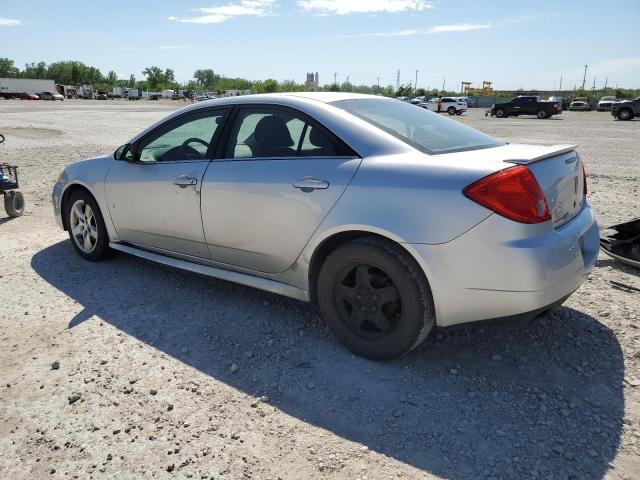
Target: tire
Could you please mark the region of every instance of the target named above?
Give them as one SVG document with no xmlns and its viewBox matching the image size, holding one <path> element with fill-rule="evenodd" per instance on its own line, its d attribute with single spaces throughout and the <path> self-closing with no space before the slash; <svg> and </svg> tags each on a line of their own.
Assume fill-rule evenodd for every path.
<svg viewBox="0 0 640 480">
<path fill-rule="evenodd" d="M 92 196 L 88 192 L 82 190 L 72 193 L 65 203 L 64 214 L 64 219 L 73 247 L 80 256 L 90 261 L 99 261 L 106 257 L 109 253 L 109 242 L 108 235 L 104 221 L 99 208 Z M 73 208 L 77 206 L 80 210 Z M 91 211 L 86 211 L 88 207 Z M 84 221 L 80 218 L 83 217 Z"/>
<path fill-rule="evenodd" d="M 502 109 L 497 109 L 495 112 L 495 116 L 498 118 L 504 118 L 505 116 L 505 111 Z"/>
<path fill-rule="evenodd" d="M 328 256 L 321 268 L 317 285 L 318 298 L 321 314 L 334 337 L 354 354 L 376 360 L 390 360 L 406 354 L 421 343 L 435 325 L 435 316 L 431 291 L 427 282 L 415 261 L 398 246 L 391 242 L 372 237 L 365 237 L 347 243 L 339 247 Z"/>
<path fill-rule="evenodd" d="M 7 191 L 4 196 L 4 203 L 5 209 L 7 213 L 10 217 L 15 218 L 23 215 L 25 203 L 24 198 L 21 192 L 17 191 Z"/>
<path fill-rule="evenodd" d="M 630 109 L 626 108 L 621 110 L 618 113 L 618 118 L 621 120 L 625 121 L 630 120 L 634 117 L 633 113 Z"/>
<path fill-rule="evenodd" d="M 537 118 L 540 119 L 546 119 L 548 116 L 547 112 L 543 110 L 539 110 L 536 114 Z"/>
<path fill-rule="evenodd" d="M 456 111 L 455 107 L 452 106 L 448 108 L 447 111 L 448 114 L 453 116 L 454 114 L 455 116 Z"/>
</svg>

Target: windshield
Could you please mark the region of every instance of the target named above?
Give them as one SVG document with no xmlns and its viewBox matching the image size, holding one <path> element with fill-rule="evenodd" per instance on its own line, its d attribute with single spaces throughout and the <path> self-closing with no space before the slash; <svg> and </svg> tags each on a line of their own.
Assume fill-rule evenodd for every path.
<svg viewBox="0 0 640 480">
<path fill-rule="evenodd" d="M 453 120 L 446 118 L 422 108 L 399 101 L 383 99 L 353 99 L 332 102 L 333 105 L 346 111 L 362 119 L 401 140 L 419 150 L 431 154 L 437 154 L 496 147 L 504 144 L 487 135 Z"/>
</svg>

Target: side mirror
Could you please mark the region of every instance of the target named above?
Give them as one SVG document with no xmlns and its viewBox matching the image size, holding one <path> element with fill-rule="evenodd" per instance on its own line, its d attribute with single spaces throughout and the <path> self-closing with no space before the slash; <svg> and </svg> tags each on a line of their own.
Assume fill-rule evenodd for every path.
<svg viewBox="0 0 640 480">
<path fill-rule="evenodd" d="M 115 160 L 122 161 L 133 161 L 132 144 L 125 144 L 120 147 L 114 152 L 113 156 Z"/>
</svg>

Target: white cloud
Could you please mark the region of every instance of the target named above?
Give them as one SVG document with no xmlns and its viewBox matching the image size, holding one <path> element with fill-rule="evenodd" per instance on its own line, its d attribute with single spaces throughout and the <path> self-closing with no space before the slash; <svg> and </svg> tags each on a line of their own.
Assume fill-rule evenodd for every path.
<svg viewBox="0 0 640 480">
<path fill-rule="evenodd" d="M 16 26 L 20 26 L 24 25 L 22 21 L 15 19 L 0 18 L 0 26 L 9 26 L 11 27 Z"/>
<path fill-rule="evenodd" d="M 429 29 L 428 33 L 438 33 L 455 32 L 466 31 L 491 28 L 491 24 L 486 23 L 482 24 L 478 24 L 462 23 L 464 24 L 443 25 L 434 27 Z"/>
<path fill-rule="evenodd" d="M 444 25 L 436 26 L 426 29 L 408 29 L 397 31 L 367 33 L 355 36 L 366 37 L 400 37 L 418 35 L 423 35 L 456 32 L 470 31 L 474 30 L 487 29 L 493 26 L 489 23 L 477 24 L 463 23 L 461 24 Z"/>
<path fill-rule="evenodd" d="M 169 20 L 181 23 L 206 24 L 214 24 L 224 22 L 238 16 L 265 16 L 269 15 L 276 0 L 240 0 L 239 2 L 215 7 L 205 7 L 194 9 L 201 14 L 197 16 L 183 17 L 172 16 L 168 17 Z"/>
<path fill-rule="evenodd" d="M 314 12 L 325 15 L 332 14 L 337 14 L 342 15 L 356 13 L 395 13 L 409 11 L 418 11 L 432 8 L 431 4 L 424 0 L 298 0 L 298 4 L 305 10 Z"/>
<path fill-rule="evenodd" d="M 166 46 L 160 46 L 159 48 L 162 50 L 170 50 L 181 49 L 188 48 L 184 46 L 174 45 L 168 45 Z"/>
</svg>

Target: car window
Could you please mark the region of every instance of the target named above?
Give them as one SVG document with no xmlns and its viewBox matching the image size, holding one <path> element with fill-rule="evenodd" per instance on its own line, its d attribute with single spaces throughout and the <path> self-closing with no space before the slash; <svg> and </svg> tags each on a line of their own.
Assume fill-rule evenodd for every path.
<svg viewBox="0 0 640 480">
<path fill-rule="evenodd" d="M 305 156 L 351 156 L 352 154 L 336 142 L 320 128 L 308 122 L 303 116 L 289 110 L 266 107 L 241 108 L 230 135 L 225 158 L 241 159 L 258 158 L 287 158 Z"/>
<path fill-rule="evenodd" d="M 432 154 L 497 147 L 504 144 L 487 135 L 453 120 L 443 117 L 423 108 L 416 108 L 411 105 L 393 100 L 379 99 L 355 99 L 330 102 L 334 106 L 340 108 L 362 119 L 421 151 Z"/>
<path fill-rule="evenodd" d="M 221 111 L 213 111 L 190 116 L 180 120 L 167 131 L 163 131 L 142 140 L 137 150 L 137 159 L 141 162 L 160 162 L 190 160 L 202 160 L 207 158 L 207 152 L 216 132 L 221 126 L 225 113 Z"/>
</svg>

